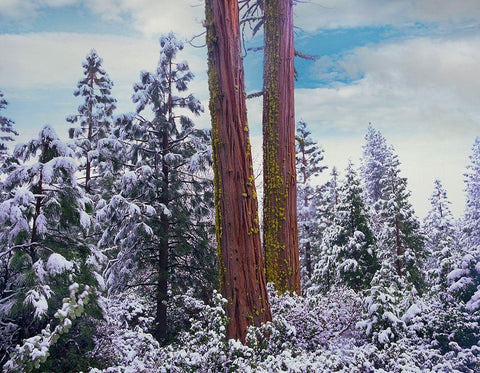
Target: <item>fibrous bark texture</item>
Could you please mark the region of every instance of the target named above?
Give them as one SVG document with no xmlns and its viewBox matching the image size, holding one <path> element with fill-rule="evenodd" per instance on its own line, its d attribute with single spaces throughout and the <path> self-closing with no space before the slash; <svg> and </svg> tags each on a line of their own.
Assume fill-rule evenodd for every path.
<svg viewBox="0 0 480 373">
<path fill-rule="evenodd" d="M 239 18 L 237 0 L 206 0 L 206 16 L 209 76 L 210 102 L 209 106 L 212 120 L 212 139 L 214 166 L 216 221 L 221 288 L 222 294 L 228 301 L 226 309 L 229 320 L 226 337 L 245 341 L 247 325 L 257 325 L 272 319 L 267 297 L 263 255 L 260 240 L 257 196 L 255 187 L 246 111 L 243 63 L 241 49 Z"/>
<path fill-rule="evenodd" d="M 264 183 L 264 245 L 267 280 L 274 283 L 277 290 L 281 293 L 288 291 L 300 293 L 300 276 L 298 243 L 295 142 L 294 91 L 294 70 L 293 17 L 292 0 L 265 0 L 264 11 L 265 23 L 265 41 L 263 121 Z"/>
</svg>

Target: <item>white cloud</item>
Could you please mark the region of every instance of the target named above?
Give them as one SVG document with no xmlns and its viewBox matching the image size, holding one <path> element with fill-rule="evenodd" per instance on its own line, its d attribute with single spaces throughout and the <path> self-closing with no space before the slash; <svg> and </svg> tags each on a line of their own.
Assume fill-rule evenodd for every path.
<svg viewBox="0 0 480 373">
<path fill-rule="evenodd" d="M 27 141 L 38 133 L 42 125 L 49 123 L 55 127 L 59 136 L 65 137 L 68 126 L 65 117 L 74 113 L 81 101 L 73 95 L 73 91 L 83 72 L 81 64 L 88 52 L 94 48 L 103 60 L 103 65 L 114 83 L 112 94 L 118 101 L 117 113 L 133 111 L 136 106 L 130 101 L 133 90 L 133 84 L 139 80 L 140 70 L 154 71 L 158 62 L 160 46 L 157 39 L 144 39 L 120 36 L 64 33 L 40 33 L 18 35 L 6 34 L 0 35 L 0 43 L 3 52 L 0 56 L 0 75 L 1 89 L 10 103 L 6 115 L 14 120 L 20 133 L 19 141 Z M 207 86 L 205 50 L 186 47 L 178 56 L 179 60 L 186 60 L 195 76 L 189 90 L 207 106 L 208 90 Z M 209 126 L 209 117 L 206 113 L 194 120 L 198 126 L 205 127 Z"/>
<path fill-rule="evenodd" d="M 39 9 L 47 7 L 57 8 L 70 5 L 77 3 L 77 0 L 2 0 L 0 3 L 0 14 L 3 18 L 12 19 L 24 19 L 34 17 Z"/>
<path fill-rule="evenodd" d="M 152 36 L 167 33 L 171 31 L 190 38 L 195 34 L 203 33 L 202 21 L 204 18 L 204 3 L 200 0 L 139 0 L 135 1 L 127 0 L 106 0 L 102 1 L 94 0 L 86 0 L 86 5 L 94 12 L 109 20 L 119 20 L 123 18 L 131 21 L 134 28 L 138 30 L 147 36 Z"/>
<path fill-rule="evenodd" d="M 10 34 L 0 35 L 0 42 L 3 52 L 0 56 L 0 79 L 3 89 L 23 90 L 54 87 L 69 87 L 73 88 L 81 76 L 82 72 L 81 64 L 88 52 L 94 48 L 103 59 L 103 64 L 116 86 L 123 88 L 126 84 L 131 92 L 132 83 L 137 82 L 140 70 L 154 70 L 158 61 L 159 45 L 157 39 L 142 39 L 122 36 L 64 33 L 39 33 L 22 35 Z M 187 60 L 195 74 L 201 77 L 206 69 L 206 63 L 203 55 L 206 51 L 187 48 L 179 54 L 179 59 Z"/>
<path fill-rule="evenodd" d="M 455 212 L 458 217 L 464 207 L 463 184 L 463 174 L 473 140 L 480 132 L 480 108 L 477 103 L 480 96 L 480 86 L 475 82 L 480 70 L 480 36 L 464 38 L 420 38 L 368 46 L 354 49 L 338 60 L 322 59 L 317 64 L 333 65 L 335 71 L 343 70 L 343 74 L 359 79 L 352 84 L 339 84 L 329 87 L 313 89 L 296 89 L 296 116 L 305 120 L 326 149 L 326 160 L 330 165 L 337 164 L 341 170 L 351 155 L 355 161 L 361 153 L 364 133 L 369 122 L 374 123 L 397 149 L 411 188 L 414 192 L 413 198 L 419 214 L 424 215 L 428 208 L 428 201 L 435 176 L 442 178 L 455 204 Z M 330 66 L 317 66 L 317 73 L 325 75 Z"/>
<path fill-rule="evenodd" d="M 465 22 L 472 22 L 477 24 L 480 20 L 480 2 L 473 0 L 452 1 L 448 0 L 417 0 L 411 1 L 397 0 L 312 0 L 305 2 L 299 2 L 295 8 L 296 25 L 307 31 L 316 31 L 324 29 L 347 28 L 373 26 L 389 25 L 402 27 L 415 25 L 417 23 L 432 23 L 454 25 L 458 25 Z"/>
</svg>

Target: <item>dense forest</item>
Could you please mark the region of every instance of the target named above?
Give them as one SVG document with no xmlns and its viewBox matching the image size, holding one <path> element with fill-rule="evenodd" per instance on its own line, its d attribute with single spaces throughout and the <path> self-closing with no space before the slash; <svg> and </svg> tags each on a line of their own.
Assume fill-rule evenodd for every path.
<svg viewBox="0 0 480 373">
<path fill-rule="evenodd" d="M 445 188 L 437 178 L 432 185 L 431 208 L 423 222 L 416 216 L 396 149 L 373 124 L 367 127 L 362 157 L 342 170 L 326 167 L 323 150 L 305 122 L 294 123 L 294 56 L 292 11 L 288 1 L 267 1 L 260 7 L 257 2 L 206 0 L 206 40 L 212 128 L 196 129 L 195 117 L 205 109 L 188 89 L 194 77 L 182 56 L 183 44 L 172 34 L 161 37 L 158 66 L 154 72 L 142 72 L 132 91 L 135 113 L 119 113 L 112 92 L 113 84 L 95 49 L 88 53 L 78 74 L 81 78 L 73 92 L 80 105 L 66 120 L 69 124 L 68 141 L 62 141 L 50 125 L 43 127 L 35 139 L 15 146 L 15 122 L 3 112 L 9 104 L 0 92 L 0 362 L 5 372 L 280 372 L 480 372 L 480 136 L 474 142 L 465 179 L 466 205 L 462 218 L 454 219 Z M 246 113 L 247 100 L 242 62 L 242 6 L 245 15 L 265 29 L 263 103 L 263 181 L 254 170 Z M 329 173 L 328 182 L 321 183 L 318 175 Z"/>
</svg>

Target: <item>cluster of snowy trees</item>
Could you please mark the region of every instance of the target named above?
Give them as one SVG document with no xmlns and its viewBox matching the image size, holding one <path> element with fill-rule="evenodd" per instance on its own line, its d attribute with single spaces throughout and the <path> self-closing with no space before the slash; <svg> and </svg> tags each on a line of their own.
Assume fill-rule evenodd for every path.
<svg viewBox="0 0 480 373">
<path fill-rule="evenodd" d="M 265 246 L 266 266 L 260 249 L 260 229 L 246 117 L 219 104 L 230 98 L 244 108 L 245 98 L 242 69 L 228 76 L 228 58 L 239 58 L 240 53 L 225 55 L 218 40 L 240 40 L 229 27 L 208 30 L 213 131 L 196 129 L 192 117 L 204 109 L 187 88 L 193 77 L 186 63 L 177 58 L 184 46 L 171 34 L 160 39 L 160 57 L 156 72 L 142 72 L 133 92 L 136 113 L 116 113 L 116 100 L 111 96 L 112 83 L 102 66 L 102 60 L 93 49 L 83 63 L 83 75 L 74 93 L 82 101 L 76 113 L 66 119 L 72 126 L 68 143 L 61 140 L 50 126 L 45 126 L 34 140 L 16 146 L 10 155 L 7 144 L 15 137 L 14 121 L 0 115 L 1 144 L 0 237 L 0 361 L 5 371 L 80 371 L 101 372 L 184 371 L 474 371 L 480 369 L 480 138 L 476 138 L 466 178 L 467 203 L 464 217 L 454 220 L 442 182 L 435 180 L 430 211 L 422 223 L 415 215 L 397 154 L 379 131 L 369 125 L 359 168 L 350 162 L 343 174 L 333 167 L 329 181 L 320 185 L 316 176 L 325 171 L 324 155 L 303 121 L 297 124 L 296 140 L 297 206 L 292 207 L 287 200 L 275 199 L 275 193 L 292 196 L 290 191 L 272 192 L 269 225 L 274 227 Z M 288 207 L 298 212 L 299 270 L 288 250 L 278 251 Z M 210 21 L 221 26 L 222 2 L 211 1 Z M 263 163 L 273 165 L 272 183 L 278 182 L 278 154 Z M 279 114 L 277 105 L 269 98 L 266 123 Z M 227 140 L 234 144 L 242 159 L 228 155 Z M 275 148 L 278 138 L 268 140 L 265 149 Z M 0 110 L 8 105 L 1 94 Z M 250 229 L 242 231 L 244 221 Z"/>
</svg>

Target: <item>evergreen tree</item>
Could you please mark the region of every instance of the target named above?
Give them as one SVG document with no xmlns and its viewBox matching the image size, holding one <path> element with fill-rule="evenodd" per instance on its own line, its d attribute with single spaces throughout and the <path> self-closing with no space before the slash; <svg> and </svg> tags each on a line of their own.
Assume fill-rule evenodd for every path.
<svg viewBox="0 0 480 373">
<path fill-rule="evenodd" d="M 341 228 L 335 243 L 340 247 L 338 255 L 338 263 L 340 281 L 344 282 L 346 285 L 355 290 L 363 290 L 368 288 L 372 279 L 379 267 L 377 258 L 375 238 L 370 225 L 370 220 L 367 208 L 363 201 L 363 191 L 360 185 L 360 181 L 351 161 L 350 161 L 345 171 L 345 179 L 339 190 L 339 200 L 337 208 L 337 223 Z"/>
<path fill-rule="evenodd" d="M 54 311 L 62 307 L 62 298 L 69 296 L 69 287 L 74 283 L 94 285 L 98 276 L 95 271 L 96 253 L 91 251 L 83 242 L 83 236 L 90 224 L 90 219 L 85 210 L 86 200 L 82 191 L 77 184 L 75 176 L 77 169 L 72 152 L 57 136 L 51 127 L 45 126 L 41 131 L 38 138 L 15 148 L 13 155 L 24 163 L 18 166 L 9 174 L 4 183 L 4 189 L 8 196 L 0 206 L 0 240 L 4 249 L 0 255 L 1 264 L 0 273 L 0 318 L 2 329 L 2 337 L 8 341 L 3 348 L 8 349 L 25 338 L 32 337 L 53 320 Z M 63 353 L 68 354 L 74 346 L 63 346 Z M 78 338 L 79 346 L 84 342 Z"/>
<path fill-rule="evenodd" d="M 357 174 L 351 162 L 348 164 L 345 179 L 338 188 L 334 188 L 337 199 L 333 220 L 323 232 L 321 253 L 316 266 L 314 280 L 317 289 L 324 293 L 328 291 L 334 285 L 342 283 L 357 291 L 368 289 L 371 281 L 379 267 L 376 251 L 375 238 L 370 226 L 370 220 L 366 206 L 363 201 L 363 194 Z M 336 172 L 331 181 L 337 182 Z"/>
<path fill-rule="evenodd" d="M 3 167 L 8 155 L 7 151 L 8 151 L 7 145 L 4 143 L 7 141 L 14 141 L 13 135 L 19 135 L 13 128 L 14 122 L 10 119 L 0 114 L 0 132 L 3 133 L 0 137 L 0 165 Z M 4 110 L 7 107 L 8 103 L 4 97 L 3 93 L 0 90 L 0 110 Z"/>
<path fill-rule="evenodd" d="M 470 158 L 471 163 L 467 166 L 469 171 L 465 174 L 466 194 L 465 225 L 464 243 L 467 245 L 471 253 L 478 255 L 480 252 L 480 137 L 477 137 L 472 148 L 472 154 Z"/>
<path fill-rule="evenodd" d="M 298 208 L 300 250 L 300 260 L 302 271 L 302 284 L 305 284 L 312 277 L 312 245 L 315 245 L 318 235 L 318 207 L 316 203 L 318 189 L 313 184 L 313 178 L 319 175 L 327 167 L 321 164 L 324 158 L 324 150 L 313 140 L 305 122 L 301 121 L 297 123 L 297 155 L 296 159 L 297 165 L 297 175 L 300 175 L 300 179 L 297 185 L 297 192 L 298 196 L 297 200 Z"/>
<path fill-rule="evenodd" d="M 339 183 L 338 179 L 339 175 L 336 167 L 334 166 L 330 174 L 330 179 L 324 184 L 317 188 L 316 193 L 317 197 L 315 201 L 317 219 L 316 240 L 320 243 L 318 252 L 312 251 L 313 273 L 311 283 L 312 288 L 307 291 L 311 294 L 327 293 L 338 278 L 337 274 L 338 264 L 338 247 L 335 243 L 341 229 L 337 222 L 337 208 L 339 197 L 338 185 Z"/>
<path fill-rule="evenodd" d="M 465 213 L 463 221 L 463 230 L 461 238 L 461 254 L 447 278 L 449 285 L 449 292 L 458 300 L 463 303 L 469 312 L 476 313 L 480 310 L 480 137 L 476 137 L 470 158 L 471 163 L 467 166 L 469 171 L 465 174 L 466 192 L 466 204 Z"/>
<path fill-rule="evenodd" d="M 362 324 L 366 329 L 367 334 L 377 345 L 384 346 L 405 336 L 405 324 L 402 317 L 410 312 L 411 306 L 415 310 L 418 295 L 424 291 L 424 282 L 422 261 L 425 255 L 424 250 L 424 239 L 419 224 L 409 200 L 410 194 L 407 188 L 407 179 L 400 176 L 400 162 L 392 147 L 387 147 L 386 142 L 381 134 L 370 127 L 364 154 L 362 173 L 364 175 L 368 201 L 374 203 L 372 207 L 374 232 L 376 232 L 378 255 L 380 267 L 373 278 L 365 300 L 365 320 Z"/>
<path fill-rule="evenodd" d="M 203 109 L 199 101 L 192 95 L 182 96 L 193 77 L 186 62 L 176 62 L 177 54 L 184 46 L 171 34 L 160 39 L 160 58 L 156 72 L 141 72 L 141 81 L 134 86 L 133 100 L 137 105 L 137 113 L 118 116 L 115 132 L 120 141 L 126 144 L 125 151 L 128 156 L 128 166 L 123 175 L 120 193 L 112 197 L 109 203 L 100 210 L 99 219 L 110 223 L 100 242 L 101 246 L 118 245 L 119 249 L 113 264 L 108 270 L 108 284 L 112 290 L 117 292 L 133 287 L 145 289 L 155 304 L 154 335 L 158 341 L 165 342 L 167 338 L 167 301 L 169 289 L 175 292 L 184 291 L 190 286 L 211 289 L 214 283 L 215 267 L 212 245 L 211 201 L 213 196 L 211 179 L 205 177 L 200 173 L 207 166 L 210 155 L 207 132 L 195 129 L 193 121 L 185 115 L 177 114 L 177 110 L 186 110 L 197 116 Z M 148 113 L 152 113 L 151 119 L 147 119 Z"/>
<path fill-rule="evenodd" d="M 383 185 L 382 194 L 382 198 L 378 200 L 376 209 L 379 213 L 382 225 L 379 237 L 379 248 L 385 253 L 384 260 L 393 261 L 396 275 L 400 278 L 404 278 L 407 283 L 414 285 L 417 291 L 422 292 L 424 279 L 423 280 L 421 260 L 424 256 L 424 241 L 418 220 L 415 215 L 412 206 L 408 200 L 411 194 L 407 187 L 407 179 L 400 176 L 400 163 L 397 156 L 394 152 L 393 147 L 390 147 L 388 156 L 386 159 L 386 169 L 380 180 L 381 185 Z"/>
<path fill-rule="evenodd" d="M 115 108 L 116 100 L 111 96 L 112 82 L 102 66 L 102 59 L 97 55 L 96 51 L 92 49 L 82 64 L 84 77 L 78 83 L 73 95 L 84 97 L 84 102 L 78 107 L 78 114 L 67 117 L 67 121 L 78 124 L 78 127 L 70 129 L 70 137 L 74 139 L 76 156 L 80 161 L 79 169 L 83 174 L 85 191 L 94 195 L 101 192 L 100 182 L 99 178 L 106 177 L 105 173 L 110 171 L 106 166 L 110 163 L 105 157 L 98 143 L 109 136 L 111 132 L 112 115 Z"/>
<path fill-rule="evenodd" d="M 447 194 L 440 180 L 436 179 L 434 182 L 434 189 L 430 199 L 431 207 L 424 221 L 424 228 L 426 236 L 426 250 L 427 259 L 425 263 L 425 268 L 430 283 L 435 286 L 431 289 L 436 293 L 444 293 L 447 285 L 447 274 L 451 271 L 456 255 L 457 248 L 455 222 L 449 207 L 451 203 L 447 198 Z"/>
<path fill-rule="evenodd" d="M 365 187 L 365 193 L 369 204 L 373 204 L 383 197 L 382 193 L 385 186 L 382 183 L 382 178 L 386 171 L 387 164 L 387 159 L 389 152 L 386 141 L 382 134 L 377 130 L 375 130 L 371 124 L 369 124 L 365 138 L 366 143 L 363 148 L 363 152 L 361 172 Z"/>
</svg>

